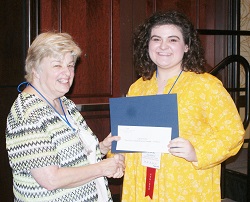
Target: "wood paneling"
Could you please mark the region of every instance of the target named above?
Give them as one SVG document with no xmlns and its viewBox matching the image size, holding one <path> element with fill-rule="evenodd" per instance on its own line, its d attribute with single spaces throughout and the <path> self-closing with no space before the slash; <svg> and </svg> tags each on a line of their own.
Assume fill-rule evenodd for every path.
<svg viewBox="0 0 250 202">
<path fill-rule="evenodd" d="M 108 102 L 108 98 L 114 96 L 114 95 L 119 96 L 119 1 L 106 0 L 104 1 L 96 0 L 74 1 L 67 0 L 63 1 L 51 1 L 41 0 L 40 3 L 40 31 L 57 30 L 63 32 L 67 32 L 72 35 L 74 39 L 79 45 L 82 50 L 82 55 L 76 71 L 75 80 L 68 97 L 72 98 L 77 103 Z"/>
<path fill-rule="evenodd" d="M 216 7 L 221 7 L 225 4 L 224 0 L 219 3 L 214 0 L 208 2 L 204 0 L 192 0 L 182 1 L 176 0 L 172 1 L 160 0 L 140 0 L 136 1 L 128 0 L 86 0 L 82 1 L 78 0 L 73 1 L 71 0 L 55 0 L 52 1 L 40 0 L 40 31 L 57 30 L 70 33 L 83 51 L 76 73 L 74 84 L 67 96 L 78 104 L 95 103 L 108 103 L 108 99 L 111 97 L 125 96 L 130 85 L 138 78 L 133 68 L 132 47 L 132 40 L 133 32 L 144 19 L 154 11 L 175 9 L 185 13 L 191 20 L 194 24 L 196 28 L 203 28 L 216 29 L 215 20 L 219 12 Z M 220 49 L 226 44 L 219 37 L 201 35 L 201 39 L 205 49 L 205 55 L 210 68 L 214 66 L 217 60 L 214 59 L 217 52 L 217 45 Z"/>
<path fill-rule="evenodd" d="M 0 11 L 1 20 L 0 21 L 1 32 L 0 39 L 0 49 L 1 53 L 0 60 L 0 77 L 1 75 L 0 84 L 1 87 L 6 86 L 14 86 L 23 80 L 24 71 L 23 71 L 25 51 L 26 45 L 25 47 L 26 36 L 24 24 L 24 18 L 25 4 L 21 1 L 17 1 L 12 0 L 8 1 L 1 2 Z"/>
<path fill-rule="evenodd" d="M 61 31 L 61 26 L 60 22 L 61 14 L 61 1 L 55 0 L 48 0 L 50 1 L 44 0 L 40 0 L 39 3 L 39 32 L 54 31 Z"/>
<path fill-rule="evenodd" d="M 0 14 L 0 25 L 1 29 L 0 42 L 0 87 L 1 91 L 0 96 L 0 107 L 1 111 L 0 122 L 0 156 L 1 160 L 0 169 L 0 201 L 5 202 L 10 202 L 14 201 L 13 197 L 12 184 L 12 175 L 8 159 L 6 148 L 5 133 L 7 116 L 12 105 L 18 93 L 15 87 L 23 80 L 24 72 L 24 61 L 26 49 L 26 31 L 25 20 L 26 12 L 25 14 L 26 6 L 25 1 L 8 0 L 10 1 L 1 1 Z"/>
<path fill-rule="evenodd" d="M 67 2 L 62 1 L 62 30 L 70 33 L 75 36 L 75 39 L 78 43 L 83 51 L 81 62 L 78 67 L 75 78 L 75 85 L 69 97 L 83 98 L 81 97 L 95 97 L 112 96 L 112 66 L 111 59 L 112 55 L 111 48 L 112 25 L 111 22 L 112 12 L 111 1 L 106 1 L 92 0 L 90 1 L 77 1 L 73 2 L 65 1 Z M 72 11 L 76 12 L 78 15 L 71 15 Z"/>
</svg>

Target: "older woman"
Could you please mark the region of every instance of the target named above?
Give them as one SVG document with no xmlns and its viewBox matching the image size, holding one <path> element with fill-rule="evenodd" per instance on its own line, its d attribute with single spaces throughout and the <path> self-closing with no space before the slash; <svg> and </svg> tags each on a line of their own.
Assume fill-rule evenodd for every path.
<svg viewBox="0 0 250 202">
<path fill-rule="evenodd" d="M 13 173 L 13 188 L 15 197 L 15 201 L 60 201 L 68 202 L 85 201 L 99 201 L 101 202 L 112 201 L 111 195 L 108 186 L 106 177 L 110 177 L 119 178 L 123 176 L 124 164 L 124 158 L 120 154 L 116 155 L 112 158 L 102 160 L 102 158 L 110 149 L 111 142 L 119 140 L 119 138 L 108 135 L 103 141 L 99 143 L 97 138 L 90 129 L 72 101 L 63 96 L 70 90 L 74 77 L 75 65 L 77 58 L 81 55 L 81 51 L 68 33 L 43 33 L 38 36 L 29 48 L 25 67 L 27 84 L 25 89 L 19 94 L 12 107 L 7 119 L 6 142 L 10 165 Z"/>
</svg>

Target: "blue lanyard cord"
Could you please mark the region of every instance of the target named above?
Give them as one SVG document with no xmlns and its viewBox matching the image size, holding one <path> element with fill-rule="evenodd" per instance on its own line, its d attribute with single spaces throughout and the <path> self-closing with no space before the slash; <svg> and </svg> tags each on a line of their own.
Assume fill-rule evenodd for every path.
<svg viewBox="0 0 250 202">
<path fill-rule="evenodd" d="M 25 85 L 25 87 L 29 85 L 29 83 L 27 82 L 23 82 L 19 84 L 17 88 L 17 91 L 20 93 L 23 91 L 20 89 L 22 85 Z"/>
<path fill-rule="evenodd" d="M 170 94 L 173 88 L 177 82 L 179 78 L 183 71 L 182 69 L 175 81 L 168 93 L 169 94 Z"/>
<path fill-rule="evenodd" d="M 21 86 L 24 85 L 28 86 L 29 85 L 40 94 L 43 98 L 51 107 L 60 117 L 60 118 L 64 120 L 73 131 L 77 130 L 76 129 L 72 127 L 72 126 L 68 120 L 66 114 L 62 105 L 62 102 L 60 98 L 58 98 L 60 102 L 60 105 L 61 107 L 65 118 L 62 117 L 62 116 L 45 97 L 46 96 L 43 96 L 41 92 L 39 92 L 31 83 L 25 82 L 23 82 L 19 84 L 17 88 L 18 92 L 23 92 L 20 89 Z"/>
</svg>

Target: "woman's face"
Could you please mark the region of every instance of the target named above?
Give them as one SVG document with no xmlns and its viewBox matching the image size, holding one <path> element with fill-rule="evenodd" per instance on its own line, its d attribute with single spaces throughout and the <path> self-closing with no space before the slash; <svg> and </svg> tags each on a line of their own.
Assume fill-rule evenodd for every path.
<svg viewBox="0 0 250 202">
<path fill-rule="evenodd" d="M 184 42 L 184 40 L 181 32 L 177 26 L 173 25 L 167 25 L 169 24 L 165 25 L 162 25 L 152 28 L 151 35 L 149 42 L 149 55 L 152 61 L 156 64 L 158 69 L 160 68 L 163 69 L 173 69 L 173 68 L 177 69 L 177 68 L 181 70 L 181 66 L 182 60 L 184 53 L 188 51 L 188 47 Z"/>
<path fill-rule="evenodd" d="M 60 97 L 66 94 L 69 90 L 73 82 L 74 76 L 75 65 L 74 58 L 70 52 L 67 52 L 63 58 L 55 57 L 47 57 L 42 59 L 37 71 L 34 71 L 34 84 L 41 92 L 44 96 L 53 99 Z"/>
</svg>

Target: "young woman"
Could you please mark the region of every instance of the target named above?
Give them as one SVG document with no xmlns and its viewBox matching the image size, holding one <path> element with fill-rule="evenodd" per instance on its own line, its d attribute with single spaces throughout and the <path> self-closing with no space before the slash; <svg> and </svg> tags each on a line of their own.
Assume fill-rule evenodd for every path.
<svg viewBox="0 0 250 202">
<path fill-rule="evenodd" d="M 155 13 L 141 25 L 135 35 L 134 46 L 135 65 L 141 77 L 136 82 L 132 84 L 128 92 L 128 96 L 139 96 L 163 94 L 177 94 L 178 106 L 179 128 L 179 137 L 165 144 L 169 147 L 169 153 L 161 154 L 160 161 L 160 169 L 154 169 L 142 165 L 142 153 L 126 153 L 125 159 L 126 165 L 123 187 L 122 202 L 140 202 L 157 201 L 166 202 L 195 201 L 199 202 L 204 201 L 221 201 L 220 190 L 220 175 L 221 163 L 229 157 L 236 154 L 239 150 L 243 143 L 244 135 L 244 131 L 240 117 L 233 101 L 228 93 L 219 80 L 213 76 L 205 72 L 203 51 L 197 33 L 192 24 L 187 17 L 180 13 L 175 11 L 170 11 L 163 13 Z M 151 179 L 151 184 L 146 183 Z"/>
</svg>

